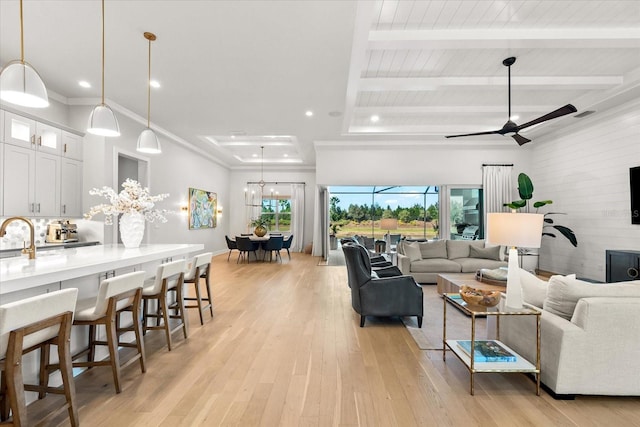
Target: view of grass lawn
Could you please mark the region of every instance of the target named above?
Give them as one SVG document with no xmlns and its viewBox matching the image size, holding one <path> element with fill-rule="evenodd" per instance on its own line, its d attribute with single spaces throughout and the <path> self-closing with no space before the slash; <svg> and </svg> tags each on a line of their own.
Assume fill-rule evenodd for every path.
<svg viewBox="0 0 640 427">
<path fill-rule="evenodd" d="M 372 234 L 372 221 L 367 221 L 357 222 L 351 221 L 341 226 L 336 235 L 338 238 L 347 237 L 358 235 L 377 238 L 382 238 L 387 232 L 387 230 L 382 230 L 379 226 L 379 221 L 374 221 Z M 434 229 L 434 225 L 431 221 L 426 223 L 426 237 L 424 234 L 424 222 L 420 221 L 413 221 L 409 224 L 398 222 L 398 229 L 389 231 L 392 234 L 399 234 L 404 237 L 413 238 L 423 238 L 432 239 L 436 237 L 439 233 Z"/>
</svg>

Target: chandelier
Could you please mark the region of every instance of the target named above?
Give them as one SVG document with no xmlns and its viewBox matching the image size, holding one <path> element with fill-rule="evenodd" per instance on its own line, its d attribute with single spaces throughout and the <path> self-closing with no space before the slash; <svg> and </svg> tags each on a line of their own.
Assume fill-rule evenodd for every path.
<svg viewBox="0 0 640 427">
<path fill-rule="evenodd" d="M 260 177 L 260 181 L 257 183 L 260 188 L 260 203 L 254 203 L 253 201 L 255 193 L 252 191 L 250 196 L 248 192 L 248 188 L 244 187 L 244 192 L 245 206 L 250 207 L 262 207 L 262 201 L 263 191 L 265 184 L 263 173 L 264 161 L 264 146 L 261 146 Z"/>
</svg>

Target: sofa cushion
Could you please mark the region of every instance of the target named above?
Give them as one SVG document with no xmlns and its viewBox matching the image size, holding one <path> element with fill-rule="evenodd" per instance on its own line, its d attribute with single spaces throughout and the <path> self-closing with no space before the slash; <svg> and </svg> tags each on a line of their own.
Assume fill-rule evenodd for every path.
<svg viewBox="0 0 640 427">
<path fill-rule="evenodd" d="M 547 294 L 543 305 L 543 309 L 571 321 L 576 304 L 581 298 L 592 297 L 640 297 L 640 281 L 623 282 L 613 283 L 595 284 L 576 279 L 575 275 L 567 276 L 553 275 L 549 280 Z"/>
<path fill-rule="evenodd" d="M 405 255 L 411 260 L 409 261 L 414 261 L 421 260 L 422 256 L 421 251 L 417 244 L 412 244 L 406 243 L 402 245 L 404 254 Z"/>
<path fill-rule="evenodd" d="M 539 308 L 543 308 L 544 301 L 547 295 L 548 285 L 546 281 L 539 278 L 524 269 L 520 269 L 520 278 L 523 296 L 523 300 L 527 303 Z"/>
<path fill-rule="evenodd" d="M 445 258 L 431 258 L 412 262 L 410 268 L 411 273 L 457 273 L 461 272 L 461 266 L 456 262 L 448 260 Z"/>
<path fill-rule="evenodd" d="M 492 260 L 477 258 L 459 258 L 452 261 L 461 265 L 461 272 L 466 273 L 475 273 L 479 269 L 485 268 L 489 269 L 493 269 L 501 267 L 507 266 L 507 262 L 501 261 Z"/>
<path fill-rule="evenodd" d="M 484 248 L 484 240 L 446 240 L 446 250 L 447 254 L 445 255 L 448 259 L 467 258 L 470 256 L 469 247 L 474 246 L 480 248 Z"/>
<path fill-rule="evenodd" d="M 482 248 L 474 246 L 469 246 L 469 258 L 478 258 L 494 260 L 500 261 L 500 246 L 491 247 L 487 248 Z"/>
<path fill-rule="evenodd" d="M 417 244 L 421 250 L 422 259 L 439 258 L 447 258 L 447 252 L 446 241 L 442 240 L 439 240 L 431 242 L 418 242 Z M 411 244 L 416 244 L 415 242 Z"/>
<path fill-rule="evenodd" d="M 505 255 L 506 251 L 506 247 L 505 246 L 495 245 L 490 244 L 488 241 L 485 241 L 485 248 L 490 248 L 497 247 L 501 248 L 499 250 L 500 261 L 504 261 L 506 257 Z"/>
</svg>

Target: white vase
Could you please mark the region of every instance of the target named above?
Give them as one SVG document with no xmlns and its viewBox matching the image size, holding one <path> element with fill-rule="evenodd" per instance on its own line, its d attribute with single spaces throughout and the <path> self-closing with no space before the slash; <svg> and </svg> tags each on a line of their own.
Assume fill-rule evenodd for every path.
<svg viewBox="0 0 640 427">
<path fill-rule="evenodd" d="M 134 212 L 132 213 L 126 213 L 122 214 L 119 220 L 119 229 L 122 242 L 126 248 L 135 248 L 139 247 L 144 234 L 145 224 L 145 216 L 138 212 Z"/>
</svg>

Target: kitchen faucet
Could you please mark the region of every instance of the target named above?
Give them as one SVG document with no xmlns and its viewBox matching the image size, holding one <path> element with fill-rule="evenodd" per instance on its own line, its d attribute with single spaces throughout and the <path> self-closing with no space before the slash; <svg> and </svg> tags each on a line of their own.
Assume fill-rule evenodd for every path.
<svg viewBox="0 0 640 427">
<path fill-rule="evenodd" d="M 8 218 L 4 221 L 0 227 L 0 237 L 3 237 L 6 233 L 6 228 L 8 224 L 14 221 L 19 220 L 24 221 L 29 226 L 30 230 L 30 244 L 29 248 L 23 247 L 22 252 L 24 254 L 28 254 L 29 259 L 35 259 L 36 257 L 35 237 L 34 236 L 35 232 L 33 223 L 27 218 L 18 216 Z"/>
</svg>

